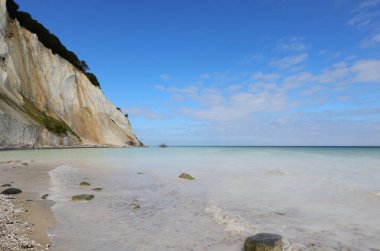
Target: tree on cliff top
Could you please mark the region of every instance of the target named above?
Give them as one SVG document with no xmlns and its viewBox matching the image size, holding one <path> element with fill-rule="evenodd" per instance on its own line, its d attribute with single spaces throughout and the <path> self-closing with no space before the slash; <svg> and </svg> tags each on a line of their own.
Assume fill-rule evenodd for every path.
<svg viewBox="0 0 380 251">
<path fill-rule="evenodd" d="M 60 56 L 68 61 L 78 69 L 84 73 L 94 86 L 100 87 L 99 81 L 98 81 L 96 76 L 92 73 L 88 72 L 89 68 L 87 64 L 84 60 L 80 60 L 75 53 L 67 49 L 60 41 L 60 40 L 40 23 L 36 20 L 34 20 L 28 12 L 19 11 L 19 5 L 13 0 L 7 0 L 6 4 L 9 16 L 13 19 L 17 19 L 22 27 L 37 35 L 40 42 L 46 47 L 52 50 L 53 53 Z"/>
</svg>

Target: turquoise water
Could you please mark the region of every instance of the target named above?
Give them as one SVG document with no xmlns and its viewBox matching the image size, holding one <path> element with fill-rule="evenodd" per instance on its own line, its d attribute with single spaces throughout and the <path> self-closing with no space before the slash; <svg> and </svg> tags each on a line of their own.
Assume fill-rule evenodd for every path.
<svg viewBox="0 0 380 251">
<path fill-rule="evenodd" d="M 380 248 L 380 148 L 302 147 L 170 147 L 164 148 L 44 150 L 0 152 L 0 161 L 14 159 L 56 163 L 57 168 L 50 172 L 52 199 L 57 202 L 53 209 L 58 224 L 50 231 L 54 242 L 53 249 L 62 250 L 196 250 L 240 251 L 246 236 L 260 232 L 271 232 L 280 233 L 288 239 L 288 250 L 302 250 L 306 248 L 313 250 L 368 250 Z M 95 193 L 96 199 L 88 203 L 74 203 L 70 201 L 72 195 L 86 192 Z M 197 179 L 189 182 L 176 178 L 182 172 L 188 172 Z M 93 186 L 87 189 L 81 189 L 77 185 L 85 179 Z M 91 191 L 92 187 L 103 187 L 104 191 L 97 193 Z M 134 208 L 136 204 L 140 205 L 139 209 Z"/>
</svg>

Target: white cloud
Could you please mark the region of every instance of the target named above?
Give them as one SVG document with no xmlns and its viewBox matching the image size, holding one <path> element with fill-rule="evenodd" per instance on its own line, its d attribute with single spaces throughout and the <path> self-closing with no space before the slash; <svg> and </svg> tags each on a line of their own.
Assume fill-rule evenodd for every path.
<svg viewBox="0 0 380 251">
<path fill-rule="evenodd" d="M 123 111 L 127 111 L 129 115 L 132 115 L 136 117 L 142 117 L 150 119 L 160 119 L 164 117 L 163 114 L 156 112 L 155 112 L 150 109 L 146 107 L 139 106 L 135 106 L 133 107 L 123 108 Z"/>
<path fill-rule="evenodd" d="M 251 75 L 251 80 L 268 81 L 272 81 L 276 80 L 281 76 L 277 73 L 274 73 L 266 74 L 259 72 L 255 73 Z"/>
<path fill-rule="evenodd" d="M 361 82 L 375 82 L 380 83 L 380 60 L 360 60 L 362 61 L 357 61 L 351 68 L 351 69 L 355 75 L 355 80 Z"/>
<path fill-rule="evenodd" d="M 228 86 L 224 89 L 229 92 L 234 92 L 238 91 L 242 89 L 242 86 L 240 85 L 232 85 Z"/>
<path fill-rule="evenodd" d="M 187 139 L 188 130 L 192 130 L 191 142 L 210 144 L 284 144 L 374 144 L 379 142 L 380 138 L 373 137 L 369 140 L 364 140 L 365 136 L 378 134 L 380 126 L 376 125 L 380 120 L 377 87 L 372 83 L 380 83 L 380 59 L 354 61 L 350 60 L 333 64 L 319 72 L 311 72 L 305 71 L 280 75 L 275 72 L 267 72 L 259 71 L 248 73 L 227 71 L 220 73 L 215 72 L 204 75 L 202 84 L 168 86 L 162 85 L 154 86 L 158 90 L 170 95 L 162 110 L 159 104 L 149 109 L 142 107 L 132 107 L 127 111 L 143 121 L 146 119 L 163 127 L 172 125 L 174 120 L 183 121 L 174 133 L 170 132 L 160 141 L 167 142 L 174 140 L 183 144 Z M 145 134 L 151 137 L 156 137 L 149 128 Z"/>
<path fill-rule="evenodd" d="M 249 84 L 249 91 L 251 92 L 255 92 L 272 91 L 278 90 L 280 89 L 277 83 L 275 82 L 254 82 L 256 83 Z"/>
<path fill-rule="evenodd" d="M 184 107 L 180 111 L 185 115 L 190 116 L 196 119 L 218 122 L 235 122 L 248 119 L 258 112 L 276 112 L 286 109 L 287 103 L 286 96 L 282 93 L 273 93 L 263 92 L 255 94 L 247 92 L 240 92 L 227 97 L 220 96 L 219 95 L 215 101 L 206 94 L 204 97 L 204 102 L 198 108 Z M 202 93 L 206 93 L 203 90 Z"/>
<path fill-rule="evenodd" d="M 271 64 L 276 67 L 283 69 L 286 69 L 291 68 L 297 65 L 298 65 L 306 60 L 308 56 L 305 52 L 304 54 L 297 55 L 286 57 L 281 59 L 273 60 Z"/>
</svg>

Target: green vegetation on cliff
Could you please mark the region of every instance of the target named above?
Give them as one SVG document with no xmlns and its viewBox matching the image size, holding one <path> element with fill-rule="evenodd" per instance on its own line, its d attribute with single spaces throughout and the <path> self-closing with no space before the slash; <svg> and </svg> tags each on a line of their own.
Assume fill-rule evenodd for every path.
<svg viewBox="0 0 380 251">
<path fill-rule="evenodd" d="M 58 55 L 68 61 L 78 69 L 84 73 L 94 86 L 101 87 L 96 77 L 93 73 L 88 72 L 89 68 L 85 61 L 79 59 L 76 54 L 66 48 L 60 41 L 58 37 L 57 37 L 36 20 L 34 20 L 28 12 L 19 11 L 19 5 L 13 0 L 7 0 L 7 8 L 10 18 L 15 20 L 16 19 L 18 20 L 21 26 L 33 33 L 36 34 L 40 42 L 46 47 L 52 50 L 53 53 Z"/>
<path fill-rule="evenodd" d="M 47 129 L 52 132 L 58 135 L 68 135 L 68 131 L 70 133 L 79 139 L 79 136 L 62 120 L 56 119 L 48 115 L 44 112 L 40 110 L 29 100 L 25 97 L 23 96 L 24 103 L 21 108 L 26 114 L 36 122 L 41 125 L 42 125 Z"/>
</svg>

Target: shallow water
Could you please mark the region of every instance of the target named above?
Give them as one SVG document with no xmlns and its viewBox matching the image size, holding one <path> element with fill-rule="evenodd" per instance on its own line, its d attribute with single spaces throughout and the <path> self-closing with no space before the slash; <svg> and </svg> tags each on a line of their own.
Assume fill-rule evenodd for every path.
<svg viewBox="0 0 380 251">
<path fill-rule="evenodd" d="M 312 250 L 368 250 L 380 248 L 380 148 L 339 148 L 199 147 L 174 147 L 170 148 L 101 149 L 18 151 L 0 153 L 0 160 L 19 159 L 61 163 L 50 174 L 52 200 L 57 202 L 53 209 L 58 223 L 51 231 L 55 250 L 197 250 L 240 251 L 246 236 L 259 232 L 272 232 L 282 234 L 292 243 L 288 249 L 305 246 Z M 93 193 L 97 198 L 87 203 L 75 203 L 70 201 L 72 194 Z M 180 172 L 188 172 L 197 179 L 192 181 L 177 179 Z M 92 184 L 89 188 L 81 188 L 77 185 L 84 180 Z M 105 188 L 100 192 L 90 191 L 95 187 Z M 141 205 L 139 209 L 134 208 L 136 204 Z"/>
</svg>

